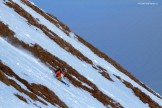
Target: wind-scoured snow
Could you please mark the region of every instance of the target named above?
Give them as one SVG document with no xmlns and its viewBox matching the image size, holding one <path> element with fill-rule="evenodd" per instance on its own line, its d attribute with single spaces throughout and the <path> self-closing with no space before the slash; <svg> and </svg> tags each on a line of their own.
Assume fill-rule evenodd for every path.
<svg viewBox="0 0 162 108">
<path fill-rule="evenodd" d="M 114 82 L 109 81 L 104 77 L 95 69 L 89 64 L 79 59 L 59 46 L 58 44 L 49 38 L 38 28 L 28 24 L 26 20 L 15 12 L 14 10 L 8 7 L 0 0 L 0 21 L 1 21 L 8 25 L 11 30 L 15 33 L 15 37 L 27 44 L 31 45 L 37 44 L 47 51 L 49 52 L 63 61 L 64 61 L 74 69 L 93 83 L 104 93 L 121 104 L 124 108 L 149 108 L 148 104 L 143 103 L 133 92 L 133 91 L 125 86 L 121 81 L 116 78 L 113 74 L 120 76 L 123 79 L 131 83 L 134 87 L 138 87 L 142 91 L 148 95 L 160 105 L 162 105 L 162 100 L 157 97 L 142 87 L 134 81 L 124 74 L 122 73 L 109 63 L 102 58 L 99 57 L 95 54 L 87 47 L 83 44 L 77 40 L 76 36 L 72 33 L 68 37 L 64 32 L 35 11 L 18 0 L 12 0 L 16 3 L 29 13 L 35 18 L 38 18 L 40 23 L 44 25 L 70 44 L 76 49 L 81 52 L 84 56 L 90 59 L 94 64 L 102 67 L 107 70 Z M 25 79 L 30 83 L 34 83 L 41 84 L 47 86 L 50 90 L 54 91 L 61 100 L 70 107 L 75 108 L 89 108 L 93 107 L 98 108 L 104 108 L 103 104 L 96 99 L 89 93 L 83 90 L 72 85 L 68 88 L 64 85 L 54 78 L 52 71 L 31 54 L 24 50 L 20 49 L 14 47 L 10 44 L 4 39 L 0 37 L 0 60 L 6 65 L 12 69 L 17 75 L 21 76 L 21 78 Z M 10 92 L 14 93 L 18 92 L 14 88 L 6 86 L 3 83 L 3 87 L 11 89 L 9 92 L 5 92 L 6 96 L 11 96 Z M 28 103 L 20 102 L 20 104 L 25 108 L 31 105 L 25 105 Z M 3 99 L 0 95 L 0 103 L 1 101 L 3 106 L 6 102 L 3 101 L 8 98 Z M 50 105 L 46 106 L 39 104 L 42 108 L 49 107 L 54 108 Z M 11 102 L 14 98 L 17 102 L 17 98 L 13 94 Z M 26 89 L 23 85 L 21 86 Z M 15 105 L 12 101 L 11 103 Z M 16 55 L 19 54 L 19 56 Z"/>
</svg>

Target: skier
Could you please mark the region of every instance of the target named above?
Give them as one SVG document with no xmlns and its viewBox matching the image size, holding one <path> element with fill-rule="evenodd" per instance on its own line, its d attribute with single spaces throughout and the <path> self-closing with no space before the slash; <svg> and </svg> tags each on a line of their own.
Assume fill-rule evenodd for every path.
<svg viewBox="0 0 162 108">
<path fill-rule="evenodd" d="M 60 68 L 56 70 L 55 73 L 57 79 L 61 81 L 62 81 L 63 76 L 64 78 L 65 72 L 64 73 L 63 69 L 60 69 Z"/>
<path fill-rule="evenodd" d="M 65 76 L 65 71 L 64 70 L 59 68 L 59 69 L 56 70 L 55 73 L 57 79 L 68 87 L 71 86 L 65 81 L 64 74 Z"/>
</svg>

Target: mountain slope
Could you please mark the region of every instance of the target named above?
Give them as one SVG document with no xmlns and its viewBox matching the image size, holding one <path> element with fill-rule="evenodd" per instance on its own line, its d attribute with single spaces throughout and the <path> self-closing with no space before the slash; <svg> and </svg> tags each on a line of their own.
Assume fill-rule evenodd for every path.
<svg viewBox="0 0 162 108">
<path fill-rule="evenodd" d="M 71 32 L 71 31 L 68 27 L 53 16 L 43 11 L 27 0 L 4 0 L 0 2 L 0 81 L 1 85 L 0 90 L 0 107 L 5 108 L 11 107 L 13 108 L 36 107 L 47 108 L 60 107 L 85 108 L 89 107 L 100 108 L 106 107 L 121 108 L 123 107 L 128 108 L 146 108 L 150 107 L 155 108 L 162 108 L 162 98 L 157 94 L 143 84 L 134 77 L 113 60 L 104 54 L 77 35 Z M 58 67 L 67 69 L 66 77 L 71 87 L 67 87 L 56 79 L 53 72 Z"/>
</svg>

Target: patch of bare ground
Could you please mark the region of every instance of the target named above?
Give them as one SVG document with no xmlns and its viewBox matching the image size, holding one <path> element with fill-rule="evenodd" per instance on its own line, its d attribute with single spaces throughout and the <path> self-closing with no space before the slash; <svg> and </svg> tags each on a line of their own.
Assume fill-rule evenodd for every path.
<svg viewBox="0 0 162 108">
<path fill-rule="evenodd" d="M 28 103 L 26 99 L 22 96 L 18 94 L 14 94 L 15 96 L 26 103 Z"/>
<path fill-rule="evenodd" d="M 21 78 L 17 75 L 8 67 L 1 62 L 0 63 L 0 81 L 1 81 L 7 85 L 9 86 L 10 85 L 12 86 L 20 92 L 25 94 L 31 98 L 32 100 L 41 102 L 42 104 L 47 105 L 47 103 L 43 101 L 45 100 L 55 106 L 56 105 L 58 105 L 63 108 L 67 108 L 67 106 L 57 97 L 55 93 L 46 87 L 42 85 L 38 84 L 33 84 L 35 83 L 30 84 L 24 79 Z M 13 80 L 8 78 L 7 76 L 13 77 L 20 82 L 26 86 L 29 91 L 30 89 L 30 92 L 24 89 Z M 17 94 L 14 95 L 17 97 L 21 100 L 27 103 L 27 99 L 24 98 L 24 97 Z M 44 100 L 39 99 L 38 96 L 43 98 Z M 35 103 L 34 105 L 36 105 Z"/>
<path fill-rule="evenodd" d="M 141 101 L 148 104 L 150 108 L 162 108 L 162 106 L 161 106 L 153 100 L 146 94 L 139 89 L 140 88 L 135 87 L 130 83 L 122 79 L 118 76 L 115 75 L 118 79 L 122 81 L 125 85 L 133 91 L 136 96 L 140 98 Z"/>
<path fill-rule="evenodd" d="M 84 90 L 88 91 L 91 95 L 102 103 L 106 106 L 109 105 L 113 107 L 114 108 L 122 108 L 122 106 L 117 102 L 106 95 L 95 86 L 97 85 L 95 85 L 83 76 L 80 74 L 70 66 L 66 63 L 53 55 L 46 51 L 41 47 L 38 45 L 36 45 L 30 46 L 17 39 L 17 38 L 12 35 L 11 35 L 6 34 L 2 36 L 6 38 L 7 38 L 10 43 L 14 45 L 16 44 L 29 51 L 36 57 L 40 59 L 43 63 L 48 64 L 54 68 L 60 67 L 64 67 L 68 71 L 65 76 L 66 77 L 68 78 L 71 83 L 75 86 L 83 89 Z M 39 90 L 43 89 L 43 91 L 41 93 L 46 96 L 46 98 L 42 97 L 43 98 L 46 100 L 51 102 L 57 103 L 53 100 L 52 101 L 48 94 L 52 93 L 55 96 L 52 96 L 56 98 L 56 97 L 52 91 L 50 92 L 45 92 L 47 94 L 44 94 L 44 90 L 45 91 L 51 91 L 47 89 L 49 88 L 43 87 L 45 86 L 32 84 L 28 87 L 27 85 L 27 88 L 35 94 L 39 96 L 40 95 L 37 88 L 39 88 Z M 8 31 L 8 30 L 13 33 L 7 26 L 2 23 L 0 23 L 7 27 L 3 27 L 7 29 L 6 31 Z M 81 82 L 83 82 L 91 87 L 91 88 L 88 87 L 82 84 Z M 22 81 L 21 81 L 24 85 L 29 83 Z M 75 76 L 78 80 L 72 77 Z M 17 78 L 15 78 L 19 80 L 21 79 Z M 51 100 L 47 100 L 48 98 Z M 64 105 L 63 103 L 60 105 Z M 53 99 L 55 98 L 51 98 Z M 35 93 L 36 92 L 38 93 Z"/>
<path fill-rule="evenodd" d="M 55 42 L 61 47 L 67 51 L 74 55 L 79 59 L 86 62 L 87 63 L 92 65 L 93 64 L 91 60 L 86 57 L 76 49 L 70 44 L 68 43 L 58 36 L 53 32 L 47 28 L 47 27 L 43 25 L 38 23 L 38 21 L 34 18 L 27 12 L 18 5 L 16 3 L 12 2 L 7 2 L 6 5 L 12 8 L 20 15 L 25 18 L 28 22 L 30 24 L 37 27 L 43 31 L 47 36 Z M 99 68 L 94 68 L 96 69 L 106 78 L 111 81 L 113 81 L 110 77 L 108 73 L 107 74 L 106 70 L 101 67 L 97 66 Z M 43 14 L 43 11 L 40 10 L 39 12 L 42 16 L 43 15 L 45 14 L 46 15 L 45 13 Z M 32 7 L 31 5 L 33 5 L 29 2 L 24 2 L 26 3 Z M 33 8 L 38 11 L 36 6 L 36 8 L 37 9 Z"/>
<path fill-rule="evenodd" d="M 3 36 L 11 36 L 15 35 L 15 33 L 9 29 L 7 25 L 3 24 L 0 20 L 0 35 Z"/>
<path fill-rule="evenodd" d="M 125 69 L 119 64 L 114 60 L 113 59 L 109 57 L 105 54 L 93 46 L 82 38 L 80 36 L 76 35 L 79 41 L 85 45 L 89 48 L 97 55 L 102 58 L 104 58 L 107 62 L 111 63 L 114 67 L 120 71 L 125 74 L 137 83 L 146 89 L 150 92 L 152 93 L 159 98 L 162 99 L 162 97 L 160 96 L 145 85 L 142 83 L 129 72 Z"/>
<path fill-rule="evenodd" d="M 46 13 L 40 9 L 36 6 L 31 3 L 27 0 L 21 0 L 21 2 L 25 3 L 25 4 L 34 10 L 38 13 L 42 15 L 44 18 L 48 19 L 48 21 L 49 21 L 55 25 L 59 28 L 65 33 L 66 33 L 68 36 L 71 31 L 68 26 L 61 22 L 55 17 L 52 15 L 48 13 Z"/>
<path fill-rule="evenodd" d="M 108 73 L 106 69 L 105 69 L 100 66 L 94 66 L 93 64 L 93 68 L 94 68 L 100 72 L 102 76 L 111 81 L 114 82 L 113 80 Z"/>
</svg>

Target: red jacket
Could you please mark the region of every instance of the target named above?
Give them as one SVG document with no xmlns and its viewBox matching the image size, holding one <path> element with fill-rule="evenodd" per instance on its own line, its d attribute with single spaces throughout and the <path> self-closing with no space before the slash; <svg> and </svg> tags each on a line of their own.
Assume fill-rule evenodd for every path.
<svg viewBox="0 0 162 108">
<path fill-rule="evenodd" d="M 59 68 L 55 73 L 57 78 L 59 76 L 62 74 L 64 75 L 66 73 L 62 72 Z"/>
</svg>

